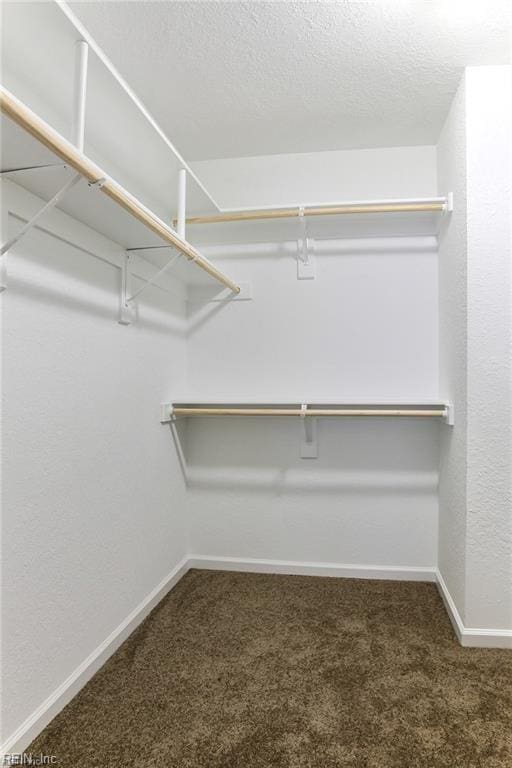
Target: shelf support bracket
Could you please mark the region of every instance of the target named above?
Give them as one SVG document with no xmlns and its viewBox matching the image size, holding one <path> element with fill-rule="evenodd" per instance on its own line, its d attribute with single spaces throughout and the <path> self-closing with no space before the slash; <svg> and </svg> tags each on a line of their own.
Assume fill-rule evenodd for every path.
<svg viewBox="0 0 512 768">
<path fill-rule="evenodd" d="M 119 308 L 119 315 L 118 322 L 122 325 L 130 325 L 136 318 L 136 307 L 130 303 L 130 297 L 132 293 L 131 282 L 132 284 L 131 261 L 132 257 L 124 251 L 122 260 L 121 269 L 120 303 Z"/>
<path fill-rule="evenodd" d="M 307 225 L 305 217 L 305 211 L 303 205 L 299 209 L 299 237 L 297 243 L 297 279 L 301 280 L 306 279 L 315 279 L 316 275 L 316 267 L 314 257 L 314 240 L 307 237 Z"/>
<path fill-rule="evenodd" d="M 160 406 L 160 423 L 164 424 L 172 422 L 176 420 L 176 418 L 173 413 L 173 407 L 172 403 L 161 403 Z"/>
<path fill-rule="evenodd" d="M 174 265 L 180 255 L 179 253 L 176 253 L 170 260 L 147 281 L 140 288 L 136 290 L 133 294 L 126 297 L 126 302 L 130 307 L 130 303 L 136 298 L 145 290 L 156 282 L 158 278 Z"/>
<path fill-rule="evenodd" d="M 301 417 L 303 435 L 300 448 L 300 458 L 318 458 L 317 428 L 317 418 L 307 416 L 307 404 L 301 404 Z"/>
<path fill-rule="evenodd" d="M 67 165 L 63 163 L 48 163 L 46 164 L 35 165 L 29 166 L 24 166 L 12 168 L 7 168 L 1 171 L 0 172 L 0 176 L 18 173 L 22 172 L 42 170 L 46 170 L 54 168 L 66 169 Z"/>
<path fill-rule="evenodd" d="M 56 206 L 69 190 L 78 183 L 82 177 L 81 174 L 76 174 L 30 219 L 22 228 L 19 232 L 4 244 L 0 249 L 0 256 L 2 256 L 16 244 L 25 234 L 31 230 L 44 215 L 47 211 Z"/>
<path fill-rule="evenodd" d="M 445 414 L 443 418 L 446 424 L 450 426 L 454 426 L 454 407 L 453 403 L 448 403 L 445 408 Z"/>
</svg>

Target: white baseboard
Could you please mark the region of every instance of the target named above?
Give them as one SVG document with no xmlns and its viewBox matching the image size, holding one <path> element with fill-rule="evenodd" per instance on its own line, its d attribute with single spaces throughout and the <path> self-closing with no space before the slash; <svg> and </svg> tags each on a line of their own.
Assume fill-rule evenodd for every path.
<svg viewBox="0 0 512 768">
<path fill-rule="evenodd" d="M 451 622 L 456 635 L 460 643 L 462 644 L 462 638 L 464 630 L 464 626 L 462 619 L 439 570 L 437 568 L 436 573 L 436 581 L 437 587 Z"/>
<path fill-rule="evenodd" d="M 188 558 L 185 557 L 149 594 L 123 621 L 69 676 L 19 727 L 0 747 L 0 761 L 5 754 L 22 753 L 31 742 L 92 677 L 160 601 L 177 583 L 189 569 Z"/>
<path fill-rule="evenodd" d="M 439 570 L 436 570 L 436 583 L 456 635 L 461 645 L 465 647 L 486 648 L 493 648 L 512 649 L 512 630 L 500 629 L 486 629 L 465 627 L 454 601 L 442 576 Z"/>
<path fill-rule="evenodd" d="M 369 579 L 420 581 L 436 582 L 436 569 L 427 567 L 420 568 L 409 566 L 383 566 L 294 561 L 223 557 L 212 557 L 200 555 L 189 555 L 188 568 L 276 574 L 303 575 L 315 576 Z"/>
</svg>

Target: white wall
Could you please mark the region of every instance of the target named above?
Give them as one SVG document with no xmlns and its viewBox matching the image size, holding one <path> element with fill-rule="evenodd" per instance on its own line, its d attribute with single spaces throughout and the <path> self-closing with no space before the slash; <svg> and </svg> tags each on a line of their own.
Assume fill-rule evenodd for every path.
<svg viewBox="0 0 512 768">
<path fill-rule="evenodd" d="M 426 197 L 436 194 L 435 146 L 416 146 L 379 149 L 327 151 L 311 153 L 287 154 L 192 162 L 192 167 L 220 205 L 225 208 L 271 206 L 355 200 L 409 197 Z"/>
<path fill-rule="evenodd" d="M 411 400 L 434 399 L 438 396 L 437 245 L 433 237 L 389 237 L 316 242 L 317 280 L 296 280 L 296 244 L 286 243 L 216 246 L 202 249 L 237 279 L 250 281 L 254 300 L 211 305 L 207 320 L 201 307 L 190 306 L 188 385 L 185 396 L 190 399 L 215 398 L 226 401 L 248 398 L 271 400 Z M 429 568 L 436 564 L 438 432 L 437 423 L 386 420 L 319 422 L 319 459 L 299 459 L 300 423 L 276 420 L 193 420 L 182 429 L 188 475 L 192 549 L 199 555 Z M 308 161 L 312 175 L 292 166 L 290 156 L 271 158 L 275 174 L 257 176 L 256 183 L 239 182 L 241 202 L 248 205 L 291 199 L 312 199 L 321 188 L 334 197 L 365 198 L 436 195 L 435 150 L 429 148 L 372 151 L 372 165 L 367 152 L 323 153 Z M 218 162 L 217 195 L 231 203 L 233 177 L 229 175 L 224 198 L 221 187 L 226 178 Z M 347 163 L 329 163 L 325 155 L 345 155 Z M 392 171 L 389 187 L 378 168 Z M 228 161 L 228 175 L 235 161 Z"/>
<path fill-rule="evenodd" d="M 454 218 L 440 246 L 440 283 L 441 393 L 455 401 L 456 425 L 451 435 L 445 434 L 441 443 L 439 568 L 463 624 L 471 629 L 512 630 L 512 372 L 511 191 L 512 67 L 468 67 L 439 142 L 439 187 L 454 186 Z"/>
<path fill-rule="evenodd" d="M 297 280 L 296 244 L 267 244 L 261 256 L 256 245 L 230 247 L 230 257 L 219 257 L 227 251 L 223 246 L 203 247 L 203 252 L 230 275 L 251 285 L 253 300 L 232 302 L 226 306 L 210 304 L 210 315 L 205 317 L 199 304 L 190 307 L 188 396 L 210 396 L 224 400 L 235 397 L 293 399 L 297 397 L 358 400 L 436 398 L 438 386 L 437 244 L 435 238 L 391 238 L 336 241 L 319 241 L 315 244 L 316 280 Z"/>
<path fill-rule="evenodd" d="M 84 248 L 113 259 L 119 247 L 56 210 L 45 218 L 45 226 L 66 238 L 67 242 L 43 231 L 32 231 L 8 255 L 8 288 L 2 295 L 3 331 L 3 653 L 2 738 L 7 740 L 168 575 L 188 551 L 184 517 L 184 486 L 171 436 L 159 422 L 158 405 L 173 387 L 182 385 L 186 361 L 183 297 L 151 288 L 141 303 L 139 323 L 126 328 L 117 323 L 120 270 L 84 252 Z M 42 202 L 7 181 L 3 207 L 28 218 Z M 19 230 L 20 221 L 10 214 L 8 233 Z"/>
<path fill-rule="evenodd" d="M 452 597 L 464 618 L 466 537 L 466 486 L 467 468 L 466 453 L 467 431 L 467 209 L 466 195 L 466 101 L 465 78 L 463 78 L 453 102 L 438 144 L 438 189 L 453 191 L 454 209 L 439 239 L 439 349 L 440 395 L 447 401 L 453 403 L 456 417 L 454 427 L 441 433 L 439 492 L 440 501 L 438 566 Z"/>
<path fill-rule="evenodd" d="M 321 421 L 318 428 L 319 459 L 299 459 L 301 424 L 287 420 L 236 420 L 222 419 L 222 423 L 194 420 L 188 427 L 187 453 L 192 552 L 203 556 L 263 559 L 364 566 L 386 566 L 422 569 L 434 566 L 437 535 L 437 425 L 402 422 Z"/>
<path fill-rule="evenodd" d="M 497 67 L 470 67 L 466 74 L 467 114 L 468 285 L 468 460 L 466 597 L 465 616 L 469 627 L 493 627 L 512 630 L 512 190 L 512 66 Z"/>
</svg>

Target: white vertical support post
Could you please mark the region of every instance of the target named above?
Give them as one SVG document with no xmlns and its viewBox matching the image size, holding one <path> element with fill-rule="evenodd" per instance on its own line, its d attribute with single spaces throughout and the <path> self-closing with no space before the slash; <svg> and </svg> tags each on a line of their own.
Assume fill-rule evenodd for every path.
<svg viewBox="0 0 512 768">
<path fill-rule="evenodd" d="M 185 169 L 180 169 L 178 179 L 178 199 L 177 222 L 177 232 L 181 239 L 185 240 L 186 228 L 186 189 L 187 173 Z"/>
<path fill-rule="evenodd" d="M 84 148 L 85 126 L 86 97 L 87 83 L 88 57 L 89 45 L 84 41 L 80 40 L 76 42 L 75 55 L 74 96 L 72 123 L 72 132 L 71 141 L 82 153 Z"/>
</svg>

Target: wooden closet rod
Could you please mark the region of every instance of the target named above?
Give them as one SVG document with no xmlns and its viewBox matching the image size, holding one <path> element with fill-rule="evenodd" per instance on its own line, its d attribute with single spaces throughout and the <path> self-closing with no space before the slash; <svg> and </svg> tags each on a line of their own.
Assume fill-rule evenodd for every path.
<svg viewBox="0 0 512 768">
<path fill-rule="evenodd" d="M 172 415 L 177 417 L 190 416 L 285 416 L 334 417 L 357 417 L 361 416 L 378 417 L 405 417 L 409 416 L 418 417 L 446 417 L 446 408 L 418 409 L 388 409 L 370 408 L 366 409 L 350 408 L 313 408 L 309 409 L 291 408 L 245 407 L 241 408 L 219 407 L 186 407 L 174 406 L 172 410 Z"/>
<path fill-rule="evenodd" d="M 79 173 L 91 184 L 96 184 L 99 189 L 169 245 L 173 247 L 189 260 L 194 262 L 213 278 L 227 287 L 237 295 L 241 289 L 197 251 L 194 247 L 184 240 L 170 227 L 120 185 L 112 179 L 100 168 L 6 89 L 0 85 L 0 110 L 60 158 L 69 166 Z"/>
<path fill-rule="evenodd" d="M 302 212 L 306 216 L 319 216 L 353 214 L 378 213 L 429 212 L 443 212 L 446 208 L 446 202 L 442 200 L 423 201 L 425 202 L 353 203 L 327 206 L 299 207 L 238 211 L 226 212 L 209 216 L 198 216 L 186 218 L 186 224 L 208 224 L 241 221 L 250 221 L 270 219 L 297 218 Z"/>
</svg>

